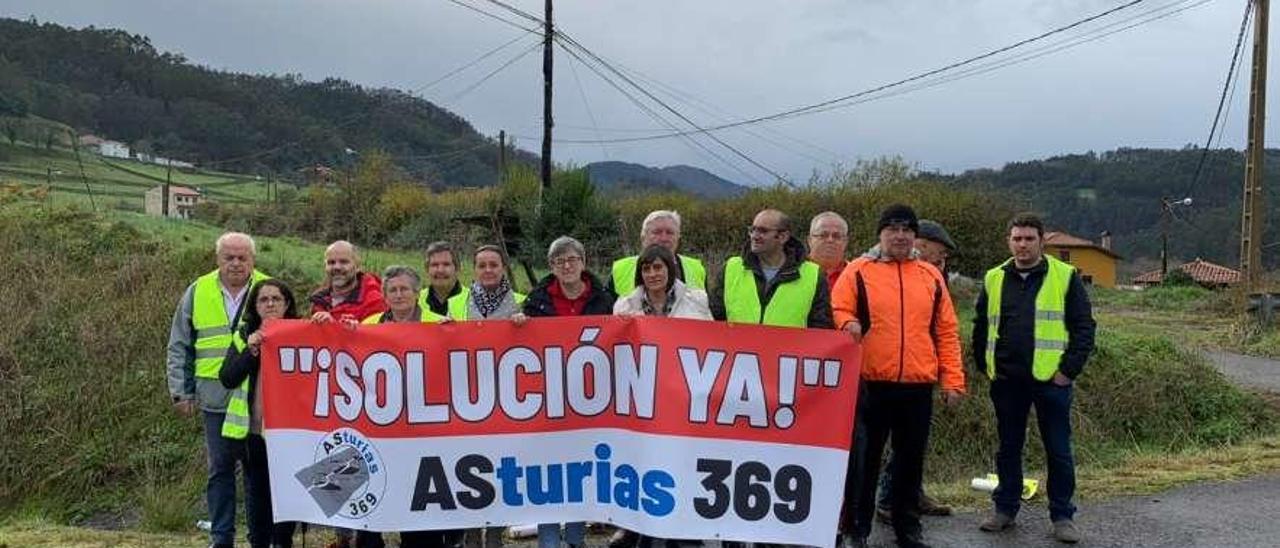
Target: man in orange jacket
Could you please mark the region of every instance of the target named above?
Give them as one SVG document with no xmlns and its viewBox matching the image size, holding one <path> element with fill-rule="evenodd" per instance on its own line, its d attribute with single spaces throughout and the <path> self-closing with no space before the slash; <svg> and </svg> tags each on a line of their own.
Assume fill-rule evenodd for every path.
<svg viewBox="0 0 1280 548">
<path fill-rule="evenodd" d="M 924 458 L 932 415 L 934 384 L 941 384 L 943 402 L 949 405 L 958 402 L 965 390 L 956 314 L 942 275 L 933 265 L 919 259 L 911 250 L 920 224 L 914 211 L 906 205 L 892 205 L 884 210 L 878 224 L 879 248 L 850 263 L 836 282 L 832 295 L 835 324 L 862 344 L 862 386 L 858 407 L 858 427 L 866 429 L 862 466 L 852 466 L 846 482 L 846 505 L 856 496 L 856 514 L 849 544 L 865 547 L 871 529 L 881 457 L 886 442 L 891 439 L 897 467 L 893 476 L 893 526 L 899 546 L 910 548 L 925 547 L 919 515 L 919 494 L 921 489 Z"/>
</svg>

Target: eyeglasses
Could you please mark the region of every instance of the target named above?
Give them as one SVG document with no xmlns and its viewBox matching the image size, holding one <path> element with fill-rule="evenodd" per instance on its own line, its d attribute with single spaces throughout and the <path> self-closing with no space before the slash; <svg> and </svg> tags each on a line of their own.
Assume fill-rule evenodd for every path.
<svg viewBox="0 0 1280 548">
<path fill-rule="evenodd" d="M 578 264 L 582 262 L 582 257 L 576 256 L 566 256 L 557 258 L 551 261 L 552 265 L 558 268 L 570 267 Z"/>
<path fill-rule="evenodd" d="M 774 228 L 753 226 L 749 226 L 746 230 L 748 235 L 767 235 L 771 233 L 779 233 L 784 230 L 779 228 Z"/>
<path fill-rule="evenodd" d="M 819 232 L 815 233 L 811 233 L 809 237 L 821 240 L 840 240 L 847 239 L 847 234 L 838 232 Z"/>
</svg>

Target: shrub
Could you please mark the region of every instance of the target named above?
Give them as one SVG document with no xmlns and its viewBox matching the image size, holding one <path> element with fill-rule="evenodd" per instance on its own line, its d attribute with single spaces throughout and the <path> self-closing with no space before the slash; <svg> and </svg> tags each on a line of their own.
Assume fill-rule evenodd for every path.
<svg viewBox="0 0 1280 548">
<path fill-rule="evenodd" d="M 1275 432 L 1277 413 L 1257 396 L 1239 390 L 1197 354 L 1179 349 L 1174 343 L 1164 338 L 1099 330 L 1097 349 L 1076 384 L 1073 424 L 1077 465 L 1112 464 L 1124 455 L 1140 450 L 1169 451 L 1234 443 L 1263 434 Z M 936 407 L 928 463 L 931 480 L 954 480 L 994 471 L 994 453 L 997 443 L 994 415 L 988 393 L 990 383 L 984 374 L 969 371 L 968 396 L 956 409 Z M 1027 460 L 1034 468 L 1043 469 L 1044 457 L 1034 420 L 1028 435 Z M 960 305 L 963 316 L 972 318 L 971 305 Z M 967 354 L 966 363 L 974 363 Z"/>
</svg>

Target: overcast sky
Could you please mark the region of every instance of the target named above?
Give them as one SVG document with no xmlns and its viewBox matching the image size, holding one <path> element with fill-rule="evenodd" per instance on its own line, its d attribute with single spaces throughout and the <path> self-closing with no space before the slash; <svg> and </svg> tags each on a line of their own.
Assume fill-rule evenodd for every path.
<svg viewBox="0 0 1280 548">
<path fill-rule="evenodd" d="M 762 164 L 800 181 L 834 163 L 898 154 L 925 169 L 952 172 L 1059 154 L 1126 147 L 1177 147 L 1205 140 L 1246 1 L 1213 0 L 1178 14 L 1069 49 L 968 78 L 851 107 L 756 127 L 755 136 L 731 129 L 722 138 Z M 1004 46 L 1123 3 L 1112 0 L 560 0 L 553 18 L 562 30 L 605 59 L 645 75 L 648 88 L 701 125 L 768 114 L 857 92 Z M 511 39 L 526 37 L 469 70 L 423 91 L 422 96 L 467 118 L 481 132 L 495 135 L 500 128 L 524 137 L 517 144 L 537 152 L 541 118 L 541 49 L 536 49 L 464 96 L 459 94 L 537 41 L 534 36 L 444 0 L 0 0 L 0 14 L 76 26 L 116 27 L 149 36 L 155 46 L 213 68 L 256 73 L 298 73 L 311 80 L 334 76 L 370 86 L 414 90 Z M 623 137 L 662 127 L 586 68 L 557 49 L 555 117 L 558 138 Z M 580 164 L 609 158 L 653 165 L 692 164 L 744 184 L 768 181 L 766 173 L 717 145 L 701 140 L 731 166 L 680 139 L 630 144 L 555 145 L 555 160 Z M 1243 147 L 1248 83 L 1247 70 L 1236 92 L 1222 145 Z M 1172 0 L 1149 0 L 1082 30 L 1094 29 L 1161 6 L 1197 4 Z M 510 0 L 521 9 L 541 15 L 541 0 Z M 490 11 L 498 11 L 484 0 L 461 0 Z M 1270 141 L 1280 134 L 1271 123 Z"/>
</svg>

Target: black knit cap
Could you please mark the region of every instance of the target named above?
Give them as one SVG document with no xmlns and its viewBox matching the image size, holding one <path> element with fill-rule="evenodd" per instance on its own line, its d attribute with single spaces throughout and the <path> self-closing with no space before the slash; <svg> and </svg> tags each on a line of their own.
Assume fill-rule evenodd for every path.
<svg viewBox="0 0 1280 548">
<path fill-rule="evenodd" d="M 906 205 L 900 204 L 894 204 L 887 207 L 882 213 L 877 226 L 877 233 L 881 232 L 884 228 L 892 224 L 902 224 L 907 226 L 914 232 L 918 233 L 920 228 L 918 217 L 912 208 Z"/>
</svg>

